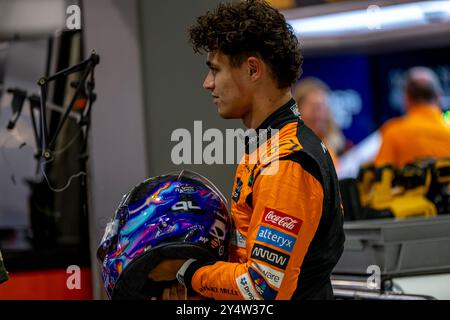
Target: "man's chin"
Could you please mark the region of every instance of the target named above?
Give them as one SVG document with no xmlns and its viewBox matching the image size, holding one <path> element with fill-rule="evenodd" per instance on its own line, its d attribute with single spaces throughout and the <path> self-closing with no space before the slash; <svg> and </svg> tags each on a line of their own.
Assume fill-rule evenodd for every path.
<svg viewBox="0 0 450 320">
<path fill-rule="evenodd" d="M 218 107 L 218 112 L 221 118 L 226 119 L 234 119 L 239 118 L 239 117 L 231 113 L 226 111 L 227 110 L 222 110 L 219 108 Z"/>
<path fill-rule="evenodd" d="M 223 114 L 219 113 L 220 117 L 224 119 L 235 119 L 238 118 L 227 114 Z"/>
</svg>

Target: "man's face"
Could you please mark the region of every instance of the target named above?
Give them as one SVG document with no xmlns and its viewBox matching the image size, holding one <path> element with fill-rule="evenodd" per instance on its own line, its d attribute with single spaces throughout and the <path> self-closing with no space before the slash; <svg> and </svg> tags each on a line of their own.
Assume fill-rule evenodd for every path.
<svg viewBox="0 0 450 320">
<path fill-rule="evenodd" d="M 208 54 L 207 63 L 209 71 L 203 83 L 203 87 L 211 92 L 213 99 L 213 103 L 217 106 L 220 116 L 226 119 L 237 118 L 242 118 L 250 111 L 251 103 L 251 95 L 250 78 L 247 66 L 245 62 L 238 67 L 232 66 L 228 56 L 218 51 L 215 51 Z"/>
</svg>

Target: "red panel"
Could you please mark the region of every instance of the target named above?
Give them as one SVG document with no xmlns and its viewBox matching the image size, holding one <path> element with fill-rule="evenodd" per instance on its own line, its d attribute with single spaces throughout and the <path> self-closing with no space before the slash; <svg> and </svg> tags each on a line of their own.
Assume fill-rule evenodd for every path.
<svg viewBox="0 0 450 320">
<path fill-rule="evenodd" d="M 81 278 L 80 285 L 80 289 L 69 289 L 67 285 L 69 279 L 69 284 L 73 284 L 72 280 L 75 273 L 66 273 L 65 269 L 46 270 L 27 272 L 10 272 L 8 281 L 0 285 L 0 300 L 92 300 L 92 289 L 91 270 L 88 268 L 81 268 L 80 273 Z"/>
</svg>

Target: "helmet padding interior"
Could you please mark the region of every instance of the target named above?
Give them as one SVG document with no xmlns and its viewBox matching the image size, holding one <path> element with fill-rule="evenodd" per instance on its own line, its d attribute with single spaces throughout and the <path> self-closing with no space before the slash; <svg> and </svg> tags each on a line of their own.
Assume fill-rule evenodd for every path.
<svg viewBox="0 0 450 320">
<path fill-rule="evenodd" d="M 163 289 L 167 287 L 177 280 L 171 281 L 155 282 L 148 279 L 148 275 L 152 269 L 156 267 L 162 261 L 168 259 L 188 259 L 193 258 L 202 261 L 216 261 L 217 257 L 213 256 L 209 250 L 200 246 L 190 243 L 174 243 L 170 244 L 165 244 L 154 248 L 143 254 L 132 262 L 121 274 L 117 282 L 113 292 L 112 299 L 130 299 L 134 300 L 139 299 L 148 299 L 152 297 L 160 298 L 162 294 Z"/>
</svg>

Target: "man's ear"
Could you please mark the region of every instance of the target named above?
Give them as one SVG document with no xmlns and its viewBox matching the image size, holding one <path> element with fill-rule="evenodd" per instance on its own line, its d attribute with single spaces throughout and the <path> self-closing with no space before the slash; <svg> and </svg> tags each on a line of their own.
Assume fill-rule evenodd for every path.
<svg viewBox="0 0 450 320">
<path fill-rule="evenodd" d="M 256 80 L 260 78 L 264 72 L 264 65 L 263 61 L 259 58 L 258 57 L 250 56 L 251 57 L 247 58 L 247 63 L 249 75 L 252 80 Z"/>
</svg>

